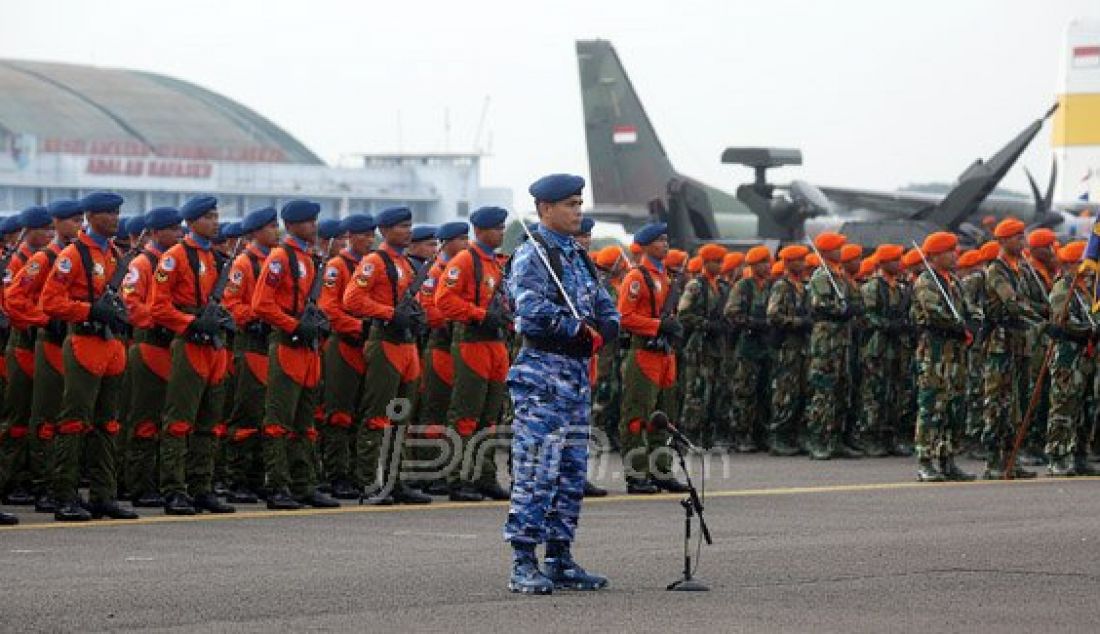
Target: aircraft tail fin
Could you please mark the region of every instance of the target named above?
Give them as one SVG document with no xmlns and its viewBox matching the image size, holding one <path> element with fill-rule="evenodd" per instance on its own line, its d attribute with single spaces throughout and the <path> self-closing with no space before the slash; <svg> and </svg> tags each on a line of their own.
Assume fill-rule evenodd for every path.
<svg viewBox="0 0 1100 634">
<path fill-rule="evenodd" d="M 611 43 L 603 40 L 583 40 L 576 43 L 581 83 L 587 148 L 591 178 L 591 189 L 594 202 L 601 208 L 620 206 L 630 208 L 645 208 L 651 200 L 666 196 L 669 181 L 677 175 Z"/>
</svg>

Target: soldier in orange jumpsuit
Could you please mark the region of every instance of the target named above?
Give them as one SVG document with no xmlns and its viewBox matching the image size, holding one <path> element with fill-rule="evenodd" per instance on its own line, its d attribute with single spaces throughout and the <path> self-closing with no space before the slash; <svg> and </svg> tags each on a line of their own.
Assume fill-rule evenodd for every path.
<svg viewBox="0 0 1100 634">
<path fill-rule="evenodd" d="M 372 249 L 375 237 L 375 220 L 369 214 L 354 214 L 341 221 L 341 233 L 348 233 L 348 245 L 326 263 L 319 305 L 329 319 L 333 334 L 326 343 L 323 358 L 323 406 L 326 424 L 321 439 L 325 480 L 331 485 L 333 496 L 339 499 L 359 499 L 361 492 L 356 485 L 351 463 L 352 433 L 365 371 L 365 362 L 362 351 L 364 341 L 362 320 L 347 313 L 343 306 L 343 297 L 346 287 L 359 263 Z"/>
<path fill-rule="evenodd" d="M 70 333 L 63 346 L 64 389 L 54 442 L 54 467 L 51 482 L 52 494 L 60 505 L 54 516 L 58 521 L 85 521 L 93 517 L 136 518 L 136 513 L 118 506 L 115 460 L 120 426 L 118 399 L 126 363 L 125 348 L 115 335 L 125 328 L 125 309 L 107 285 L 119 264 L 119 255 L 108 238 L 116 233 L 122 198 L 114 193 L 94 192 L 81 200 L 88 228 L 60 253 L 45 282 L 40 299 L 41 307 L 48 317 L 70 323 Z M 83 509 L 77 491 L 81 450 L 86 442 L 90 486 L 89 510 Z"/>
<path fill-rule="evenodd" d="M 0 490 L 6 490 L 5 500 L 7 504 L 20 505 L 34 504 L 43 487 L 42 458 L 38 451 L 37 442 L 29 427 L 32 393 L 32 385 L 36 319 L 41 314 L 36 310 L 29 312 L 19 305 L 12 306 L 8 297 L 16 286 L 15 278 L 19 276 L 29 261 L 53 239 L 52 217 L 45 207 L 36 206 L 25 209 L 20 215 L 25 235 L 9 265 L 5 278 L 5 303 L 11 324 L 5 353 L 8 381 L 5 389 L 2 428 L 6 429 L 0 438 L 1 464 L 7 464 L 0 476 Z M 33 269 L 31 279 L 46 276 L 40 261 Z"/>
<path fill-rule="evenodd" d="M 226 500 L 232 503 L 255 503 L 264 484 L 265 471 L 260 432 L 268 379 L 268 350 L 271 327 L 255 315 L 252 309 L 252 300 L 262 266 L 272 249 L 279 245 L 279 229 L 277 212 L 272 206 L 249 212 L 242 222 L 242 229 L 252 240 L 232 262 L 223 303 L 232 316 L 237 327 L 233 350 L 236 383 L 230 412 L 227 438 L 229 445 L 227 453 L 230 490 Z"/>
<path fill-rule="evenodd" d="M 372 489 L 380 465 L 382 469 L 381 486 L 369 496 L 369 502 L 376 504 L 399 503 L 428 504 L 432 499 L 401 482 L 405 428 L 414 409 L 420 370 L 415 334 L 425 323 L 422 306 L 413 298 L 405 298 L 406 292 L 414 277 L 414 269 L 403 252 L 410 242 L 412 233 L 411 212 L 406 206 L 384 209 L 375 217 L 384 241 L 381 247 L 362 260 L 345 292 L 344 305 L 349 313 L 370 321 L 370 328 L 364 352 L 369 380 L 365 382 L 361 405 L 363 424 L 358 430 L 356 446 L 359 477 L 363 485 Z"/>
<path fill-rule="evenodd" d="M 121 291 L 130 316 L 133 338 L 128 354 L 128 375 L 131 382 L 130 399 L 126 404 L 127 427 L 131 435 L 125 452 L 127 488 L 135 507 L 162 507 L 165 501 L 159 492 L 157 466 L 158 441 L 165 398 L 165 391 L 172 360 L 170 348 L 173 336 L 172 331 L 154 322 L 150 303 L 154 274 L 163 253 L 177 244 L 182 236 L 180 213 L 173 207 L 158 207 L 145 214 L 146 226 L 152 237 L 141 252 L 131 260 Z"/>
<path fill-rule="evenodd" d="M 619 292 L 618 303 L 623 329 L 630 333 L 630 346 L 623 365 L 623 401 L 620 428 L 620 442 L 626 474 L 628 494 L 653 494 L 663 489 L 674 493 L 684 488 L 671 474 L 671 455 L 664 446 L 667 435 L 665 431 L 653 428 L 647 420 L 655 409 L 670 413 L 678 411 L 674 399 L 677 371 L 674 342 L 683 335 L 683 327 L 674 315 L 662 315 L 662 307 L 670 290 L 670 279 L 664 268 L 669 260 L 666 224 L 652 223 L 639 229 L 633 239 L 644 251 L 641 262 L 624 276 Z M 682 255 L 672 262 L 683 262 Z"/>
<path fill-rule="evenodd" d="M 494 426 L 500 414 L 506 388 L 505 383 L 510 363 L 504 339 L 513 319 L 501 286 L 503 277 L 502 266 L 495 251 L 502 244 L 507 211 L 498 207 L 484 207 L 471 214 L 470 221 L 474 227 L 475 243 L 450 260 L 436 291 L 435 300 L 443 318 L 454 323 L 452 354 L 454 361 L 454 389 L 447 417 L 448 423 L 463 442 L 457 447 L 461 460 L 450 474 L 451 499 L 455 501 L 479 501 L 485 497 L 502 501 L 511 497 L 499 485 L 494 457 Z"/>
<path fill-rule="evenodd" d="M 438 478 L 424 483 L 423 491 L 435 495 L 448 495 L 451 487 L 447 481 L 448 470 L 455 465 L 446 461 L 453 452 L 443 450 L 448 409 L 450 405 L 454 378 L 454 367 L 451 351 L 453 327 L 444 317 L 435 302 L 435 293 L 440 283 L 440 278 L 450 259 L 469 246 L 469 223 L 457 221 L 441 224 L 435 235 L 441 246 L 439 253 L 419 293 L 419 299 L 424 309 L 429 332 L 425 348 L 422 354 L 423 373 L 418 402 L 418 422 L 423 430 L 422 434 L 425 439 L 442 443 L 426 447 L 414 454 L 418 461 L 433 465 L 440 460 L 445 461 L 436 471 Z"/>
<path fill-rule="evenodd" d="M 340 506 L 336 500 L 317 490 L 314 444 L 318 434 L 313 424 L 321 375 L 321 362 L 318 350 L 324 335 L 316 322 L 303 320 L 315 276 L 320 274 L 319 266 L 309 254 L 317 236 L 317 218 L 321 207 L 316 203 L 304 200 L 292 200 L 284 205 L 280 213 L 289 235 L 267 258 L 261 270 L 252 299 L 252 309 L 255 317 L 267 323 L 272 330 L 268 352 L 269 363 L 262 432 L 265 469 L 268 488 L 267 507 L 278 510 L 294 510 L 306 505 L 317 507 Z"/>
<path fill-rule="evenodd" d="M 228 353 L 224 347 L 224 328 L 203 312 L 219 276 L 212 244 L 218 230 L 217 199 L 210 196 L 199 196 L 186 201 L 179 213 L 188 225 L 189 233 L 182 241 L 165 251 L 154 274 L 148 303 L 154 324 L 172 332 L 171 365 L 167 381 L 160 446 L 160 484 L 167 515 L 192 515 L 201 510 L 229 514 L 234 508 L 221 502 L 212 490 L 214 460 L 225 378 L 228 370 Z"/>
</svg>

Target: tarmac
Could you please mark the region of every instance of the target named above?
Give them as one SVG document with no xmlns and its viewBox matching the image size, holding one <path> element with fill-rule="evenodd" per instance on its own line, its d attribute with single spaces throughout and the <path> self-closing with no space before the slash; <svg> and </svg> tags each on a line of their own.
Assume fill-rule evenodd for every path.
<svg viewBox="0 0 1100 634">
<path fill-rule="evenodd" d="M 440 500 L 426 507 L 345 506 L 339 509 L 273 513 L 258 505 L 241 505 L 235 515 L 174 518 L 146 508 L 141 520 L 61 524 L 19 508 L 21 526 L 0 529 L 0 631 L 334 631 L 539 632 L 543 631 L 900 632 L 1097 632 L 1100 628 L 1097 596 L 1100 579 L 1100 478 L 932 484 L 915 483 L 913 459 L 896 458 L 814 462 L 805 459 L 736 455 L 724 467 L 714 459 L 706 483 L 706 516 L 715 544 L 702 546 L 696 576 L 711 587 L 710 592 L 674 593 L 664 589 L 682 570 L 684 513 L 678 495 L 626 496 L 612 466 L 604 470 L 602 481 L 614 489 L 610 497 L 586 500 L 574 553 L 583 566 L 611 577 L 610 588 L 597 592 L 558 592 L 546 598 L 508 593 L 509 550 L 500 538 L 507 503 L 454 504 Z"/>
</svg>

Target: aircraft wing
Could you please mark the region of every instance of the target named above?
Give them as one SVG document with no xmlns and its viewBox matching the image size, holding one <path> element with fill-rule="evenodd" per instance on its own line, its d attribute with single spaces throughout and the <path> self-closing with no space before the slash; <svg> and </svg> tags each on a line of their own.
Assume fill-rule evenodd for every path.
<svg viewBox="0 0 1100 634">
<path fill-rule="evenodd" d="M 923 194 L 911 192 L 888 192 L 836 187 L 821 187 L 820 189 L 834 205 L 849 212 L 857 212 L 863 210 L 883 213 L 898 217 L 913 218 L 935 206 L 943 197 L 930 194 Z"/>
</svg>

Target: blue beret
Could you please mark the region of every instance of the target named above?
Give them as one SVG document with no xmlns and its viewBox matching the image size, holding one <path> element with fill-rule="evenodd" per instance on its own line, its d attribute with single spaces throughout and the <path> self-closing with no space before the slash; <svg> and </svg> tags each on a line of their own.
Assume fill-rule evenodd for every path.
<svg viewBox="0 0 1100 634">
<path fill-rule="evenodd" d="M 667 234 L 667 223 L 656 222 L 644 225 L 634 234 L 634 242 L 642 246 L 649 245 L 662 235 Z"/>
<path fill-rule="evenodd" d="M 207 213 L 217 208 L 217 199 L 212 196 L 202 195 L 204 196 L 196 196 L 186 201 L 180 209 L 180 213 L 182 218 L 190 222 L 198 219 Z"/>
<path fill-rule="evenodd" d="M 5 217 L 0 224 L 0 235 L 6 235 L 18 232 L 23 228 L 20 218 L 20 214 L 16 214 Z"/>
<path fill-rule="evenodd" d="M 508 213 L 504 208 L 490 206 L 488 207 L 482 207 L 474 211 L 470 217 L 470 223 L 477 228 L 486 229 L 500 226 L 504 224 Z"/>
<path fill-rule="evenodd" d="M 246 233 L 250 233 L 260 229 L 269 224 L 276 221 L 278 214 L 274 207 L 266 207 L 249 212 L 242 221 L 242 230 Z"/>
<path fill-rule="evenodd" d="M 79 215 L 84 211 L 79 201 L 64 199 L 60 199 L 50 203 L 48 207 L 48 211 L 51 216 L 56 219 L 67 219 Z"/>
<path fill-rule="evenodd" d="M 48 227 L 52 224 L 52 219 L 46 208 L 42 206 L 32 206 L 23 210 L 20 214 L 20 219 L 22 227 L 29 229 L 36 229 Z"/>
<path fill-rule="evenodd" d="M 556 202 L 563 200 L 571 196 L 580 194 L 586 184 L 583 177 L 567 174 L 551 174 L 541 178 L 530 185 L 529 192 L 537 201 Z"/>
<path fill-rule="evenodd" d="M 342 221 L 332 218 L 327 218 L 322 220 L 318 224 L 318 237 L 322 239 L 333 239 L 343 234 Z"/>
<path fill-rule="evenodd" d="M 289 201 L 283 205 L 280 215 L 282 219 L 285 223 L 295 223 L 304 222 L 316 219 L 320 212 L 320 204 L 311 201 L 298 199 Z"/>
<path fill-rule="evenodd" d="M 125 225 L 126 233 L 129 235 L 140 235 L 146 228 L 146 223 L 144 218 L 141 214 L 127 219 Z"/>
<path fill-rule="evenodd" d="M 241 237 L 243 235 L 240 222 L 227 222 L 219 222 L 218 232 L 215 241 L 220 243 L 232 239 Z"/>
<path fill-rule="evenodd" d="M 350 215 L 342 220 L 342 231 L 353 234 L 372 233 L 376 227 L 375 219 L 369 214 L 360 213 Z"/>
<path fill-rule="evenodd" d="M 470 228 L 468 223 L 460 221 L 453 221 L 440 225 L 435 236 L 441 241 L 449 240 L 459 237 L 468 235 Z"/>
<path fill-rule="evenodd" d="M 181 224 L 182 218 L 177 209 L 170 207 L 157 207 L 147 212 L 144 219 L 147 228 L 154 231 L 169 228 Z"/>
<path fill-rule="evenodd" d="M 79 202 L 87 213 L 118 212 L 124 202 L 123 198 L 117 194 L 110 192 L 104 192 L 101 191 L 90 193 Z"/>
<path fill-rule="evenodd" d="M 577 235 L 590 234 L 594 227 L 595 221 L 590 217 L 583 217 L 581 223 L 580 228 Z"/>
<path fill-rule="evenodd" d="M 129 234 L 127 230 L 127 225 L 130 217 L 124 217 L 119 219 L 114 238 L 117 240 L 129 240 Z"/>
<path fill-rule="evenodd" d="M 375 218 L 378 227 L 386 228 L 391 227 L 406 221 L 411 221 L 412 217 L 411 211 L 408 207 L 401 206 L 397 207 L 393 207 L 382 210 Z"/>
<path fill-rule="evenodd" d="M 412 228 L 411 235 L 411 241 L 415 242 L 428 240 L 436 238 L 437 227 L 433 225 L 417 225 Z"/>
</svg>

